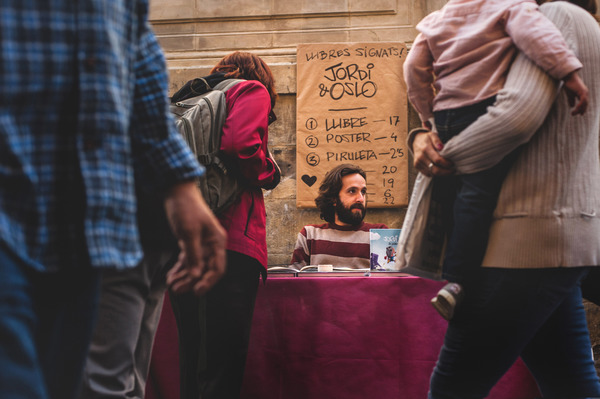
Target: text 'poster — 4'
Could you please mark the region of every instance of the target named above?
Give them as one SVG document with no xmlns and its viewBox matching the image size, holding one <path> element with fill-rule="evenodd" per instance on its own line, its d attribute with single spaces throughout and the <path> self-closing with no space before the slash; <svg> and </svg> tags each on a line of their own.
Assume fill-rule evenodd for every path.
<svg viewBox="0 0 600 399">
<path fill-rule="evenodd" d="M 315 207 L 314 199 L 318 194 L 318 189 L 327 171 L 341 163 L 357 164 L 367 172 L 367 199 L 369 207 L 398 207 L 408 205 L 408 158 L 406 146 L 407 116 L 406 89 L 401 68 L 407 51 L 403 43 L 335 43 L 331 44 L 301 44 L 297 48 L 297 207 Z"/>
</svg>

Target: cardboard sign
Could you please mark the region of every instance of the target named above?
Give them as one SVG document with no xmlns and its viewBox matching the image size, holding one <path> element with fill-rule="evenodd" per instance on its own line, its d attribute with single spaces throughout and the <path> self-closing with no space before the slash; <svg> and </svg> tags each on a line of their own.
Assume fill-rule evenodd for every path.
<svg viewBox="0 0 600 399">
<path fill-rule="evenodd" d="M 407 119 L 407 100 L 402 68 L 407 49 L 403 43 L 379 43 L 300 44 L 297 50 L 297 206 L 301 208 L 315 207 L 314 199 L 318 194 L 318 189 L 327 171 L 342 163 L 356 164 L 367 172 L 368 207 L 398 207 L 408 205 L 408 155 L 406 147 Z"/>
</svg>

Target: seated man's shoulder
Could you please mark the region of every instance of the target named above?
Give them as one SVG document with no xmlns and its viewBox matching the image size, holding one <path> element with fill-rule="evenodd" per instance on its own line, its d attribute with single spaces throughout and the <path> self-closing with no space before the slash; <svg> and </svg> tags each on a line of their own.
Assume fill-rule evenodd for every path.
<svg viewBox="0 0 600 399">
<path fill-rule="evenodd" d="M 322 224 L 314 224 L 306 225 L 302 228 L 301 234 L 307 237 L 311 237 L 320 236 L 324 234 L 327 235 L 346 234 L 358 231 L 367 232 L 371 229 L 385 229 L 389 228 L 384 224 L 380 223 L 362 223 L 357 226 L 338 226 L 334 224 L 328 223 L 324 223 Z"/>
<path fill-rule="evenodd" d="M 325 223 L 321 224 L 309 224 L 304 226 L 301 231 L 301 234 L 306 235 L 312 235 L 316 231 L 322 230 L 331 229 L 331 225 L 328 223 Z"/>
<path fill-rule="evenodd" d="M 386 229 L 388 228 L 386 224 L 380 223 L 364 223 L 362 227 L 362 229 L 367 231 L 371 229 Z"/>
</svg>

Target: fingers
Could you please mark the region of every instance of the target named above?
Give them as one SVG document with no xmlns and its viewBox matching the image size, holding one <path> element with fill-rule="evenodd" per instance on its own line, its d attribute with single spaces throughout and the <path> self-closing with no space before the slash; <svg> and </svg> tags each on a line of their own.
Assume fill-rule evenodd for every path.
<svg viewBox="0 0 600 399">
<path fill-rule="evenodd" d="M 165 207 L 173 232 L 177 236 L 181 253 L 177 263 L 169 272 L 167 276 L 167 283 L 173 292 L 180 293 L 192 290 L 202 294 L 214 285 L 223 274 L 225 269 L 225 253 L 227 241 L 226 233 L 203 199 L 194 182 L 176 184 L 171 188 L 165 200 Z"/>
<path fill-rule="evenodd" d="M 568 91 L 567 92 L 567 98 L 569 107 L 573 107 L 575 105 L 576 101 L 576 97 L 575 93 Z"/>
<path fill-rule="evenodd" d="M 567 96 L 569 106 L 571 107 L 575 106 L 571 113 L 573 115 L 583 115 L 587 109 L 589 101 L 589 91 L 587 87 L 576 71 L 574 71 L 566 76 L 564 79 L 564 86 Z"/>
<path fill-rule="evenodd" d="M 224 274 L 226 267 L 226 254 L 225 247 L 214 243 L 207 243 L 204 253 L 210 255 L 203 259 L 201 263 L 197 263 L 193 264 L 187 260 L 186 251 L 181 251 L 177 262 L 167 274 L 167 284 L 173 292 L 177 294 L 192 291 L 198 296 L 203 295 L 211 289 L 219 280 Z M 180 246 L 183 248 L 185 244 L 180 242 Z"/>
<path fill-rule="evenodd" d="M 215 270 L 209 270 L 204 274 L 203 278 L 195 282 L 193 286 L 193 290 L 196 295 L 199 296 L 203 295 L 211 289 L 221 278 L 221 274 Z"/>
<path fill-rule="evenodd" d="M 573 110 L 572 109 L 571 115 L 584 115 L 587 109 L 589 103 L 587 95 L 580 98 L 579 97 L 579 101 Z M 570 101 L 570 104 L 572 107 L 573 103 L 572 105 Z"/>
<path fill-rule="evenodd" d="M 431 132 L 431 134 L 429 134 L 429 138 L 433 147 L 436 151 L 441 151 L 443 148 L 443 144 L 437 133 Z"/>
<path fill-rule="evenodd" d="M 218 246 L 214 248 L 212 256 L 208 259 L 206 261 L 207 266 L 201 278 L 196 280 L 193 285 L 193 290 L 196 295 L 203 295 L 218 282 L 225 272 L 226 266 L 226 252 L 224 247 Z"/>
<path fill-rule="evenodd" d="M 209 289 L 213 287 L 224 274 L 226 266 L 226 235 L 219 225 L 214 225 L 215 229 L 208 228 L 202 235 L 196 235 L 192 240 L 179 240 L 181 251 L 177 264 L 167 273 L 167 283 L 173 292 L 178 293 L 187 292 L 193 290 L 196 295 L 204 295 Z"/>
<path fill-rule="evenodd" d="M 181 250 L 185 255 L 186 265 L 189 270 L 190 277 L 194 279 L 199 279 L 202 277 L 205 268 L 202 243 L 203 234 L 199 231 L 183 235 L 182 239 L 179 240 Z"/>
<path fill-rule="evenodd" d="M 413 141 L 414 165 L 417 170 L 428 177 L 449 175 L 454 173 L 453 163 L 440 155 L 438 151 L 442 149 L 443 145 L 437 134 L 431 132 L 418 134 Z"/>
<path fill-rule="evenodd" d="M 193 281 L 185 265 L 185 252 L 180 252 L 178 260 L 176 264 L 169 270 L 167 274 L 166 279 L 167 284 L 173 292 L 177 294 L 187 292 L 191 290 L 193 285 Z"/>
<path fill-rule="evenodd" d="M 453 168 L 448 169 L 432 163 L 431 167 L 428 166 L 429 171 L 431 176 L 441 177 L 442 176 L 447 176 L 455 174 L 455 169 Z"/>
<path fill-rule="evenodd" d="M 447 176 L 452 175 L 456 172 L 454 168 L 448 168 L 438 165 L 431 161 L 427 163 L 421 162 L 417 165 L 415 165 L 416 169 L 424 175 L 430 177 L 439 176 L 437 177 L 443 176 Z"/>
<path fill-rule="evenodd" d="M 427 157 L 425 157 L 420 160 L 415 160 L 414 167 L 421 173 L 429 177 L 433 177 L 433 169 L 436 165 Z"/>
</svg>

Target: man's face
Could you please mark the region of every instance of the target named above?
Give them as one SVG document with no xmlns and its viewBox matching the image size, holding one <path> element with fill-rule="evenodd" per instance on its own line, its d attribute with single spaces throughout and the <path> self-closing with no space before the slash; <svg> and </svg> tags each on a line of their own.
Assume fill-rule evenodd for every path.
<svg viewBox="0 0 600 399">
<path fill-rule="evenodd" d="M 361 223 L 366 214 L 366 193 L 367 191 L 365 179 L 359 174 L 346 175 L 342 179 L 342 187 L 339 193 L 336 203 L 336 209 L 335 222 L 339 225 L 357 225 Z"/>
</svg>

